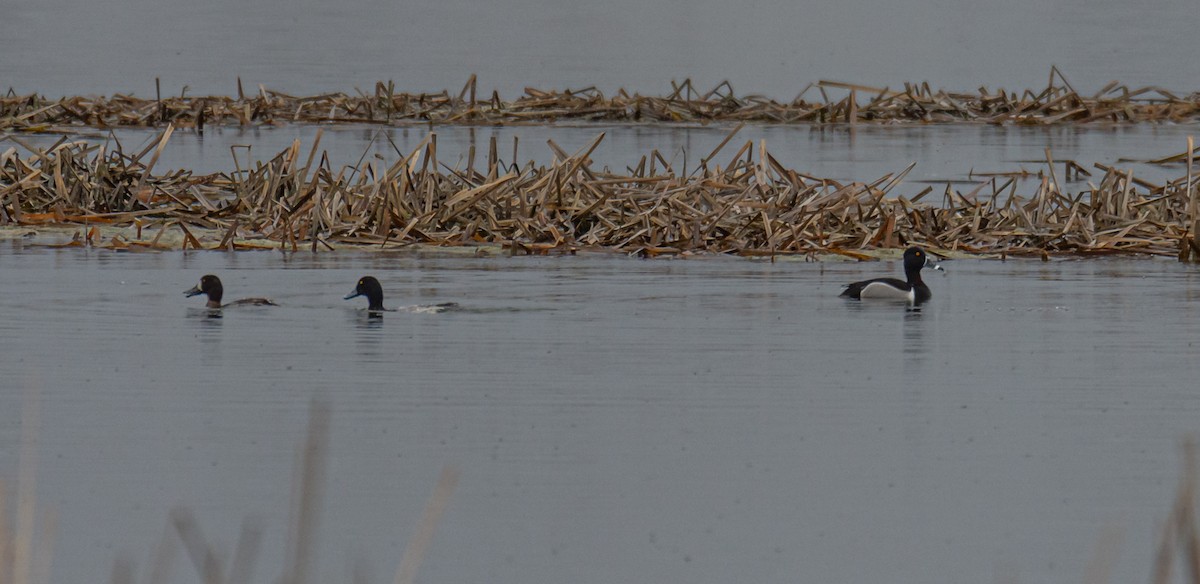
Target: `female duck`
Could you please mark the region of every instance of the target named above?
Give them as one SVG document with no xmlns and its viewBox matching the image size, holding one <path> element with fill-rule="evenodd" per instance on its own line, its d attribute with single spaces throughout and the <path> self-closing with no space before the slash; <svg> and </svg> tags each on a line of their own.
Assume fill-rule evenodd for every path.
<svg viewBox="0 0 1200 584">
<path fill-rule="evenodd" d="M 206 306 L 211 309 L 217 309 L 222 308 L 223 287 L 221 281 L 217 276 L 209 274 L 203 276 L 197 285 L 184 292 L 185 296 L 190 297 L 204 293 L 208 299 Z M 224 305 L 225 307 L 239 305 L 279 306 L 268 298 L 244 298 Z"/>
<path fill-rule="evenodd" d="M 876 298 L 908 301 L 913 304 L 919 304 L 929 300 L 932 292 L 923 281 L 920 272 L 926 266 L 936 270 L 945 271 L 940 265 L 931 264 L 927 253 L 917 247 L 910 247 L 904 252 L 903 257 L 906 279 L 904 281 L 894 278 L 878 278 L 852 283 L 839 295 L 855 299 L 872 299 Z"/>
</svg>

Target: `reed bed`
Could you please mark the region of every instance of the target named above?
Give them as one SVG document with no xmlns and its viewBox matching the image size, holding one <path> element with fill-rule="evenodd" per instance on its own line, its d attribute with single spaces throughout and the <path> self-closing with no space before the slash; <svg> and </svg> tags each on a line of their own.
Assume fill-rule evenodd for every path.
<svg viewBox="0 0 1200 584">
<path fill-rule="evenodd" d="M 63 131 L 73 127 L 135 127 L 172 126 L 202 129 L 207 125 L 247 126 L 292 123 L 439 124 L 506 124 L 564 122 L 654 122 L 703 123 L 719 121 L 767 123 L 970 123 L 1039 125 L 1093 123 L 1186 122 L 1200 121 L 1200 91 L 1181 96 L 1159 87 L 1131 88 L 1113 81 L 1090 96 L 1078 92 L 1055 70 L 1046 89 L 1014 92 L 983 87 L 973 91 L 933 90 L 928 83 L 905 84 L 902 88 L 882 88 L 831 81 L 811 83 L 791 101 L 782 102 L 758 95 L 738 95 L 727 81 L 708 91 L 697 90 L 690 79 L 671 83 L 671 91 L 664 96 L 645 96 L 620 89 L 609 96 L 595 87 L 560 90 L 527 89 L 517 99 L 503 100 L 497 91 L 480 95 L 474 75 L 460 92 L 413 93 L 396 90 L 394 82 L 376 82 L 373 91 L 297 96 L 259 86 L 257 92 L 245 93 L 239 79 L 237 96 L 177 96 L 142 98 L 124 94 L 105 97 L 70 96 L 52 100 L 36 94 L 18 95 L 11 90 L 0 98 L 0 131 Z"/>
<path fill-rule="evenodd" d="M 548 166 L 505 164 L 495 140 L 478 160 L 473 149 L 453 168 L 439 162 L 436 133 L 393 163 L 372 159 L 336 169 L 319 149 L 320 131 L 309 150 L 298 142 L 268 160 L 226 173 L 196 175 L 185 169 L 157 172 L 155 164 L 173 132 L 171 126 L 141 152 L 67 139 L 24 156 L 14 147 L 0 154 L 0 225 L 82 225 L 73 244 L 123 249 L 332 249 L 337 246 L 501 246 L 515 253 L 564 253 L 593 248 L 649 256 L 701 253 L 757 256 L 832 253 L 865 260 L 869 250 L 918 244 L 948 253 L 1048 256 L 1052 254 L 1138 254 L 1200 256 L 1192 237 L 1197 191 L 1190 156 L 1182 177 L 1158 184 L 1135 177 L 1131 171 L 1098 164 L 1090 171 L 1071 161 L 1055 163 L 1047 151 L 1046 167 L 1036 175 L 990 176 L 964 189 L 958 184 L 901 194 L 897 187 L 912 167 L 868 181 L 845 182 L 812 176 L 780 164 L 763 143 L 735 143 L 736 130 L 692 169 L 677 167 L 655 150 L 620 172 L 594 167 L 589 157 L 605 134 L 571 155 L 549 140 L 556 157 Z M 1088 178 L 1080 190 L 1065 191 L 1059 177 Z"/>
</svg>

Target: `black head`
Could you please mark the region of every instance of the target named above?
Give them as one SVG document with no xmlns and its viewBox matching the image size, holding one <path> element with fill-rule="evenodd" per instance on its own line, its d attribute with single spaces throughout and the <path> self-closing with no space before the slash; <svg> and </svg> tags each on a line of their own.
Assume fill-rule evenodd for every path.
<svg viewBox="0 0 1200 584">
<path fill-rule="evenodd" d="M 938 265 L 934 264 L 930 258 L 929 254 L 920 248 L 915 246 L 907 249 L 903 254 L 905 273 L 912 273 L 919 272 L 922 268 L 927 267 L 939 270 L 943 269 Z"/>
<path fill-rule="evenodd" d="M 223 295 L 223 287 L 221 282 L 217 276 L 209 274 L 202 277 L 197 285 L 184 292 L 185 296 L 190 297 L 201 294 L 205 294 L 208 298 L 207 306 L 214 307 L 220 307 L 220 303 Z"/>
<path fill-rule="evenodd" d="M 360 296 L 366 296 L 369 302 L 368 310 L 384 310 L 383 305 L 383 293 L 382 286 L 376 278 L 369 276 L 365 276 L 359 279 L 354 290 L 343 298 L 348 300 Z"/>
</svg>

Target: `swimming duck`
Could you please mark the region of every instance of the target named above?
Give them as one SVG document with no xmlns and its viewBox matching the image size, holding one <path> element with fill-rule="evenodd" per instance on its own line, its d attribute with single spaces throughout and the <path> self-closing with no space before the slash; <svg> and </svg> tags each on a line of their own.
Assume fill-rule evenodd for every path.
<svg viewBox="0 0 1200 584">
<path fill-rule="evenodd" d="M 382 287 L 378 280 L 371 276 L 365 276 L 359 279 L 354 290 L 343 298 L 347 300 L 360 296 L 366 296 L 369 303 L 368 310 L 373 312 L 388 311 L 383 306 L 383 292 Z"/>
<path fill-rule="evenodd" d="M 376 316 L 381 312 L 394 312 L 399 311 L 417 313 L 438 313 L 459 306 L 452 302 L 435 304 L 406 306 L 399 309 L 388 309 L 383 307 L 383 291 L 380 282 L 372 276 L 365 276 L 359 279 L 354 290 L 343 298 L 347 300 L 360 296 L 366 296 L 369 302 L 368 311 Z"/>
<path fill-rule="evenodd" d="M 208 299 L 206 306 L 213 309 L 222 308 L 223 285 L 217 276 L 209 274 L 202 277 L 197 285 L 184 292 L 185 296 L 190 297 L 201 294 L 206 294 Z M 239 305 L 278 306 L 275 302 L 266 298 L 244 298 L 224 305 L 225 307 Z"/>
<path fill-rule="evenodd" d="M 930 262 L 928 254 L 918 247 L 909 247 L 904 253 L 903 257 L 906 280 L 884 277 L 850 283 L 840 296 L 856 299 L 882 299 L 905 300 L 913 304 L 920 304 L 930 299 L 931 291 L 923 281 L 920 274 L 921 269 L 927 266 L 945 272 L 941 266 Z"/>
</svg>

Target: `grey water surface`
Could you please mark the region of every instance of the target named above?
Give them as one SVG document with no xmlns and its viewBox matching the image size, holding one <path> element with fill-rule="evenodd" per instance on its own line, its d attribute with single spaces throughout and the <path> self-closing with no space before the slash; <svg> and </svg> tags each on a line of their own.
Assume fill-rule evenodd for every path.
<svg viewBox="0 0 1200 584">
<path fill-rule="evenodd" d="M 1118 533 L 1112 582 L 1149 579 L 1158 530 L 1173 502 L 1181 440 L 1199 429 L 1200 274 L 1195 267 L 1162 260 L 1018 261 L 958 260 L 928 278 L 935 299 L 917 311 L 838 298 L 842 283 L 899 271 L 897 262 L 819 263 L 725 259 L 643 261 L 624 257 L 485 257 L 355 253 L 191 252 L 141 254 L 34 248 L 10 241 L 0 245 L 0 477 L 15 479 L 22 404 L 32 388 L 40 404 L 37 489 L 40 507 L 58 513 L 53 581 L 94 581 L 122 553 L 143 580 L 174 505 L 187 505 L 226 559 L 231 555 L 242 517 L 255 516 L 267 533 L 253 581 L 274 581 L 281 570 L 293 471 L 310 398 L 326 399 L 333 411 L 328 482 L 319 524 L 317 565 L 322 581 L 346 581 L 357 564 L 372 581 L 389 581 L 443 465 L 462 473 L 418 576 L 422 582 L 689 582 L 1080 582 L 1102 542 Z M 344 296 L 365 273 L 380 277 L 389 307 L 457 301 L 459 309 L 439 314 L 390 313 L 373 320 Z M 281 307 L 226 309 L 217 319 L 181 293 L 206 272 L 222 276 L 228 297 L 271 295 Z M 171 581 L 196 582 L 190 563 L 178 556 Z"/>
<path fill-rule="evenodd" d="M 137 581 L 147 581 L 155 553 L 176 505 L 189 507 L 223 559 L 229 559 L 246 516 L 266 530 L 255 582 L 275 582 L 282 571 L 294 472 L 310 399 L 325 400 L 333 409 L 328 476 L 317 532 L 317 581 L 390 581 L 443 466 L 457 468 L 461 477 L 419 571 L 419 581 L 496 583 L 1077 582 L 1108 561 L 1113 582 L 1146 581 L 1181 467 L 1177 445 L 1200 428 L 1197 351 L 1200 340 L 1200 275 L 1195 267 L 1162 260 L 954 261 L 929 279 L 935 300 L 918 311 L 839 299 L 842 283 L 899 271 L 897 263 L 775 263 L 724 258 L 641 261 L 623 257 L 480 257 L 410 254 L 130 253 L 40 248 L 0 241 L 0 478 L 12 487 L 17 475 L 23 405 L 39 404 L 36 489 L 39 507 L 58 517 L 51 582 L 106 580 L 117 557 L 132 561 Z M 511 100 L 527 86 L 670 93 L 670 81 L 692 76 L 702 91 L 728 78 L 737 91 L 787 100 L 821 78 L 892 87 L 914 80 L 954 90 L 1041 88 L 1056 64 L 1082 94 L 1094 93 L 1111 80 L 1189 93 L 1197 78 L 1195 1 L 1029 0 L 789 2 L 652 1 L 346 2 L 0 0 L 0 90 L 50 95 L 130 92 L 152 97 L 158 76 L 164 94 L 236 94 L 236 80 L 296 94 L 363 89 L 390 78 L 401 91 L 459 89 L 470 74 Z M 917 163 L 895 194 L 913 195 L 932 182 L 971 180 L 973 172 L 1039 171 L 1045 156 L 1128 167 L 1147 180 L 1177 178 L 1183 170 L 1126 162 L 1180 153 L 1197 126 L 1049 128 L 747 126 L 715 161 L 724 166 L 744 140 L 762 141 L 782 164 L 819 177 L 867 182 Z M 472 145 L 480 162 L 494 136 L 504 161 L 550 163 L 549 139 L 571 152 L 608 133 L 592 159 L 619 172 L 656 148 L 677 167 L 690 171 L 732 128 L 610 125 L 437 128 L 441 163 L 461 167 Z M 231 172 L 231 147 L 244 163 L 271 157 L 298 140 L 311 148 L 315 126 L 176 131 L 155 169 Z M 431 128 L 325 127 L 320 144 L 336 167 L 365 158 L 389 165 L 420 142 Z M 342 297 L 364 273 L 381 278 L 391 307 L 457 301 L 459 309 L 437 314 L 394 312 L 376 320 Z M 271 295 L 282 307 L 225 309 L 218 318 L 181 293 L 207 272 L 221 275 L 229 297 Z M 69 138 L 141 148 L 155 138 L 153 130 L 84 131 Z M 0 142 L 0 149 L 47 146 L 61 137 L 24 135 Z M 170 582 L 199 581 L 178 550 Z"/>
<path fill-rule="evenodd" d="M 1115 0 L 847 0 L 836 2 L 795 2 L 780 0 L 613 0 L 606 2 L 527 0 L 474 1 L 300 0 L 284 3 L 261 0 L 117 0 L 99 3 L 83 0 L 4 1 L 0 30 L 0 87 L 50 95 L 128 92 L 152 96 L 159 76 L 165 93 L 235 94 L 239 75 L 250 92 L 259 84 L 297 94 L 372 89 L 375 81 L 392 79 L 405 91 L 459 89 L 474 72 L 485 90 L 496 88 L 511 99 L 527 86 L 554 88 L 596 85 L 608 92 L 620 87 L 651 94 L 670 93 L 670 81 L 692 76 L 703 91 L 728 78 L 740 92 L 790 99 L 810 83 L 826 78 L 894 88 L 906 82 L 928 81 L 935 87 L 970 91 L 982 85 L 1018 90 L 1044 88 L 1052 65 L 1058 65 L 1081 92 L 1093 93 L 1113 79 L 1135 86 L 1161 85 L 1178 92 L 1195 92 L 1200 66 L 1189 43 L 1197 23 L 1195 0 L 1155 0 L 1144 4 Z"/>
</svg>

